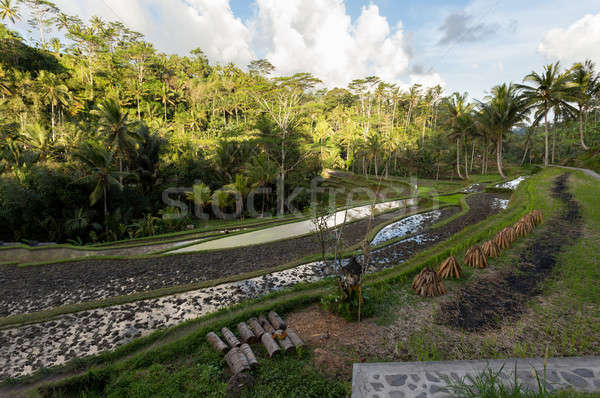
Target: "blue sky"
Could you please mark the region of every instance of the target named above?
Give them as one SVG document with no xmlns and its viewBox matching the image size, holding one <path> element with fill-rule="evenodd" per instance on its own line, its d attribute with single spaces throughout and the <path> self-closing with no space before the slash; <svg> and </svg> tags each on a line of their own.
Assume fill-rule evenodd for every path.
<svg viewBox="0 0 600 398">
<path fill-rule="evenodd" d="M 185 54 L 192 48 L 201 47 L 212 62 L 225 63 L 231 61 L 243 67 L 253 59 L 267 57 L 276 66 L 278 74 L 286 74 L 304 71 L 311 72 L 324 80 L 329 87 L 344 86 L 352 79 L 374 74 L 405 87 L 415 83 L 444 85 L 446 92 L 467 91 L 475 98 L 482 98 L 493 85 L 503 82 L 518 81 L 532 70 L 539 70 L 546 63 L 560 60 L 565 65 L 588 58 L 600 63 L 600 0 L 547 0 L 543 1 L 521 0 L 366 0 L 54 0 L 64 12 L 87 18 L 95 14 L 110 19 L 118 19 L 145 35 L 160 51 Z"/>
</svg>

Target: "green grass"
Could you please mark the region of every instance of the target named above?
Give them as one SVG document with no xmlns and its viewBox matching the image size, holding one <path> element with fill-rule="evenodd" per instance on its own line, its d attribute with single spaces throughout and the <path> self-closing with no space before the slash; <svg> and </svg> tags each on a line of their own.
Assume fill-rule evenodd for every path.
<svg viewBox="0 0 600 398">
<path fill-rule="evenodd" d="M 501 376 L 502 370 L 494 371 L 488 368 L 482 372 L 473 376 L 468 376 L 460 380 L 448 379 L 448 391 L 453 397 L 462 398 L 537 398 L 600 397 L 600 393 L 579 393 L 571 391 L 561 391 L 549 392 L 545 386 L 545 376 L 536 372 L 536 381 L 537 387 L 532 390 L 526 388 L 516 380 L 512 380 L 507 386 L 503 381 Z"/>
</svg>

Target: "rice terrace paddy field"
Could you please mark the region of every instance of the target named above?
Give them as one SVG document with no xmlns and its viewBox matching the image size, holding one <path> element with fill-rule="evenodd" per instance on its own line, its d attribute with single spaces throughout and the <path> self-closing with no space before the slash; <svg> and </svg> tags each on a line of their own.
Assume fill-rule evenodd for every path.
<svg viewBox="0 0 600 398">
<path fill-rule="evenodd" d="M 2 308 L 1 353 L 5 364 L 0 370 L 4 380 L 0 392 L 16 396 L 31 391 L 46 396 L 166 396 L 174 393 L 192 396 L 222 396 L 228 381 L 221 374 L 224 360 L 203 340 L 207 331 L 230 326 L 258 312 L 274 309 L 286 317 L 308 344 L 296 355 L 264 360 L 255 374 L 256 386 L 247 393 L 253 396 L 284 396 L 301 391 L 300 395 L 342 396 L 349 392 L 352 363 L 368 361 L 418 361 L 515 357 L 596 355 L 600 349 L 600 321 L 598 295 L 598 218 L 600 210 L 593 199 L 599 193 L 598 184 L 581 172 L 550 169 L 525 179 L 513 194 L 480 192 L 491 184 L 453 186 L 452 192 L 470 192 L 440 197 L 441 210 L 429 211 L 432 199 L 423 195 L 415 208 L 386 211 L 369 222 L 365 219 L 346 225 L 345 244 L 350 255 L 370 224 L 372 243 L 361 323 L 344 319 L 326 309 L 333 292 L 328 270 L 318 259 L 316 242 L 312 235 L 237 249 L 124 259 L 98 258 L 55 263 L 4 267 Z M 531 209 L 541 209 L 546 221 L 531 236 L 520 239 L 498 258 L 488 258 L 489 268 L 478 270 L 463 266 L 464 276 L 457 281 L 444 281 L 449 294 L 431 299 L 415 296 L 410 287 L 413 276 L 425 266 L 434 266 L 450 253 L 461 259 L 467 247 L 487 239 Z"/>
</svg>

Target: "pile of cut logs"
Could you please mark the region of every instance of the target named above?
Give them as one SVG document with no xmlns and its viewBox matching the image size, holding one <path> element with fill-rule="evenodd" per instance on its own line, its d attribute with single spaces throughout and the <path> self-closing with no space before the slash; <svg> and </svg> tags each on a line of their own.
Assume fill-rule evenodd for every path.
<svg viewBox="0 0 600 398">
<path fill-rule="evenodd" d="M 250 371 L 258 366 L 258 360 L 250 345 L 261 342 L 270 357 L 289 352 L 295 352 L 297 348 L 305 345 L 295 330 L 287 327 L 286 323 L 275 311 L 270 311 L 266 316 L 261 314 L 258 318 L 252 317 L 246 322 L 237 323 L 237 330 L 239 338 L 228 328 L 222 328 L 221 333 L 223 340 L 214 332 L 207 333 L 206 339 L 215 350 L 225 354 L 225 359 L 232 374 L 228 386 L 228 391 L 234 395 L 253 384 L 253 380 Z"/>
</svg>

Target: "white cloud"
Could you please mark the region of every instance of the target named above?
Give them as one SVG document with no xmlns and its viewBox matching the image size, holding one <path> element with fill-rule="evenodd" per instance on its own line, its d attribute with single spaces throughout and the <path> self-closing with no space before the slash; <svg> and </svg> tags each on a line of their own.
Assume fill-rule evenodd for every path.
<svg viewBox="0 0 600 398">
<path fill-rule="evenodd" d="M 428 88 L 433 87 L 439 85 L 443 88 L 447 87 L 446 86 L 446 82 L 442 78 L 439 73 L 433 72 L 429 73 L 411 73 L 409 77 L 410 77 L 410 85 L 419 84 L 423 86 L 424 88 Z"/>
<path fill-rule="evenodd" d="M 577 62 L 592 59 L 593 61 L 600 62 L 600 14 L 593 15 L 589 14 L 575 22 L 566 28 L 555 28 L 547 32 L 538 47 L 538 51 L 543 55 L 550 59 L 556 59 L 567 62 Z"/>
<path fill-rule="evenodd" d="M 386 18 L 380 15 L 378 7 L 372 4 L 363 8 L 360 17 L 354 22 L 348 14 L 342 0 L 257 0 L 258 11 L 256 18 L 250 25 L 253 31 L 256 45 L 266 47 L 266 56 L 274 65 L 280 74 L 289 74 L 297 72 L 310 72 L 324 81 L 329 86 L 346 86 L 351 80 L 375 74 L 386 81 L 394 82 L 399 81 L 408 68 L 410 56 L 401 24 L 392 29 Z"/>
<path fill-rule="evenodd" d="M 140 32 L 160 50 L 170 54 L 174 53 L 187 54 L 191 49 L 199 47 L 205 52 L 211 61 L 222 63 L 233 62 L 244 66 L 255 57 L 250 45 L 251 39 L 250 32 L 241 20 L 235 17 L 229 5 L 229 0 L 119 0 L 56 0 L 56 4 L 68 14 L 74 14 L 86 19 L 93 15 L 98 15 L 108 20 L 120 20 L 132 29 Z"/>
<path fill-rule="evenodd" d="M 328 87 L 345 86 L 354 79 L 375 75 L 388 82 L 398 83 L 404 86 L 409 82 L 418 82 L 426 85 L 442 83 L 440 74 L 409 71 L 409 65 L 412 57 L 405 32 L 400 21 L 393 27 L 375 4 L 363 6 L 360 14 L 354 21 L 347 11 L 344 0 L 253 0 L 255 15 L 245 22 L 235 16 L 230 6 L 229 0 L 56 0 L 56 4 L 67 14 L 77 15 L 86 20 L 95 14 L 107 20 L 119 20 L 132 29 L 140 32 L 161 52 L 184 55 L 194 48 L 200 47 L 212 62 L 223 64 L 232 62 L 244 68 L 252 59 L 267 58 L 277 67 L 276 73 L 284 75 L 300 72 L 310 72 L 324 81 Z"/>
</svg>

